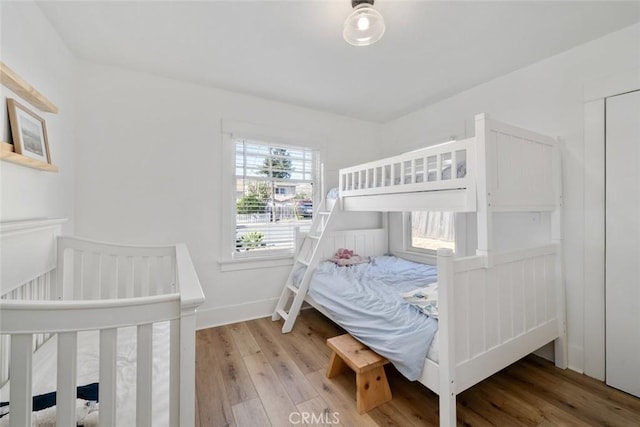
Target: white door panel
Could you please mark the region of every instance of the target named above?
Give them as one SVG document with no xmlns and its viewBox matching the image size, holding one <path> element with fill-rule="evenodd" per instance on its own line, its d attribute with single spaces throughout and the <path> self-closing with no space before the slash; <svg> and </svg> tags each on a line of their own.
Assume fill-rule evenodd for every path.
<svg viewBox="0 0 640 427">
<path fill-rule="evenodd" d="M 606 320 L 606 380 L 607 384 L 640 397 L 640 90 L 626 94 L 608 98 L 606 104 Z"/>
</svg>

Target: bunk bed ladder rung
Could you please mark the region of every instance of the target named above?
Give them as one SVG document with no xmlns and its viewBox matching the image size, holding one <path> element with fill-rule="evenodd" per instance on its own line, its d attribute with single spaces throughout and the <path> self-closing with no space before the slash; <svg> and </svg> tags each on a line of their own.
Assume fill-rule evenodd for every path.
<svg viewBox="0 0 640 427">
<path fill-rule="evenodd" d="M 328 229 L 337 203 L 334 203 L 330 209 L 319 211 L 313 220 L 310 230 L 307 234 L 301 247 L 306 247 L 307 251 L 298 251 L 296 255 L 292 268 L 272 316 L 272 320 L 276 321 L 280 319 L 284 320 L 282 331 L 286 333 L 290 332 L 298 315 L 307 292 L 313 272 L 319 261 L 321 254 L 320 250 L 325 233 Z M 294 274 L 302 264 L 306 269 L 297 288 L 294 283 Z M 326 200 L 322 200 L 321 204 L 322 208 L 327 206 Z"/>
<path fill-rule="evenodd" d="M 286 321 L 288 319 L 289 315 L 289 314 L 284 311 L 284 309 L 278 309 L 280 310 L 276 310 L 277 314 Z"/>
</svg>

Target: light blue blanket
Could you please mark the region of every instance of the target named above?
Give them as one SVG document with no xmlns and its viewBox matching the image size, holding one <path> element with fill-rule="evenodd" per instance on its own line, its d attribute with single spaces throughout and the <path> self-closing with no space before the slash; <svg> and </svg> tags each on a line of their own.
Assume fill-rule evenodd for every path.
<svg viewBox="0 0 640 427">
<path fill-rule="evenodd" d="M 400 294 L 422 287 L 437 280 L 435 267 L 412 262 L 391 256 L 372 257 L 370 263 L 346 267 L 340 267 L 330 262 L 322 262 L 315 271 L 309 290 L 309 296 L 326 310 L 340 325 L 361 342 L 389 360 L 405 376 L 411 380 L 416 380 L 421 373 L 430 344 L 438 328 L 438 322 L 405 301 Z M 299 271 L 297 277 L 302 278 Z"/>
</svg>

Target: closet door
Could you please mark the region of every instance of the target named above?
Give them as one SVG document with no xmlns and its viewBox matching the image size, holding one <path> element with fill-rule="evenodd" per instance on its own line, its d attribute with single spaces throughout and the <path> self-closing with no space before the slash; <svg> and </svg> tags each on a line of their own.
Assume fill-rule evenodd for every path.
<svg viewBox="0 0 640 427">
<path fill-rule="evenodd" d="M 608 98 L 606 102 L 606 315 L 606 381 L 609 385 L 640 397 L 640 91 Z"/>
</svg>

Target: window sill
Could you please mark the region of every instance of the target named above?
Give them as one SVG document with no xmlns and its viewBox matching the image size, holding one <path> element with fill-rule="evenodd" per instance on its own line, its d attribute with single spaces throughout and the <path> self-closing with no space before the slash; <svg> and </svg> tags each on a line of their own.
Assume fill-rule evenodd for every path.
<svg viewBox="0 0 640 427">
<path fill-rule="evenodd" d="M 218 261 L 222 272 L 239 271 L 243 270 L 268 268 L 288 266 L 293 266 L 293 255 L 279 255 L 281 256 L 257 257 L 252 257 L 233 259 L 224 259 Z"/>
<path fill-rule="evenodd" d="M 432 265 L 436 265 L 437 261 L 437 256 L 433 255 L 423 252 L 404 250 L 405 251 L 395 251 L 394 254 L 401 258 L 420 263 Z"/>
</svg>

